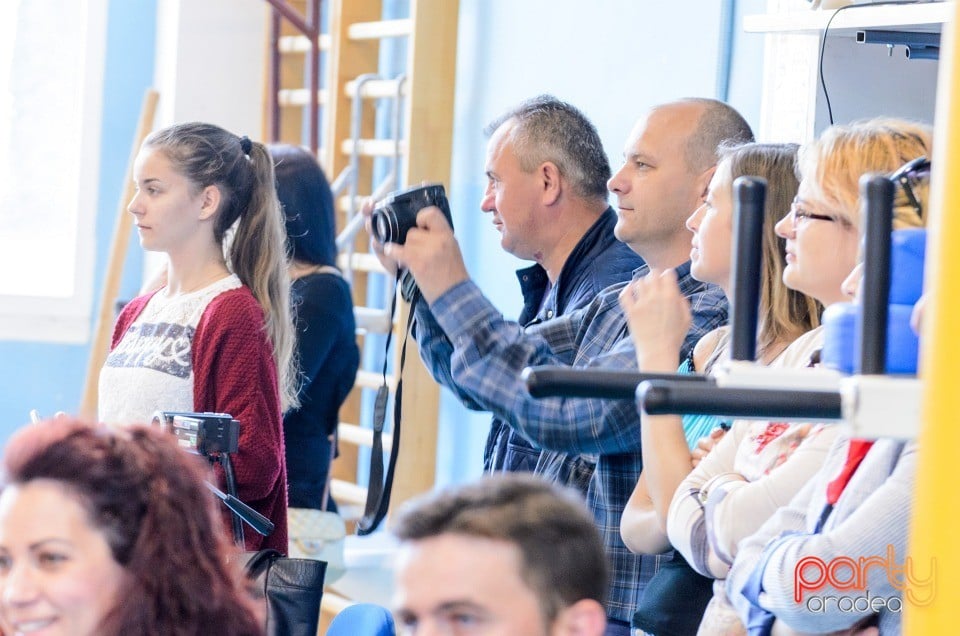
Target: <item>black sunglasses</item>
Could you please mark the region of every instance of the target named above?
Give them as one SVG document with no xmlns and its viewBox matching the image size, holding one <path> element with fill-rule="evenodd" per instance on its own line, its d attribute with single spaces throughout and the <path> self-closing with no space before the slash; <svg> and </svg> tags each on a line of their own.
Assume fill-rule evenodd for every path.
<svg viewBox="0 0 960 636">
<path fill-rule="evenodd" d="M 920 156 L 906 163 L 891 174 L 888 178 L 895 183 L 900 185 L 911 206 L 914 207 L 919 217 L 923 219 L 923 207 L 913 192 L 913 182 L 929 176 L 931 164 L 926 156 Z"/>
</svg>

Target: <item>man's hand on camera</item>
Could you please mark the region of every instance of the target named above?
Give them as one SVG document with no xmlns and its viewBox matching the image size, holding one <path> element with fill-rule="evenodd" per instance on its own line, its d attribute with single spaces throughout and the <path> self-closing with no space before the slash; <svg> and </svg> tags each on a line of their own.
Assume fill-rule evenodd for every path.
<svg viewBox="0 0 960 636">
<path fill-rule="evenodd" d="M 371 217 L 377 201 L 372 197 L 368 197 L 361 203 L 361 212 L 365 219 L 365 228 L 369 236 L 371 237 L 370 242 L 372 250 L 390 277 L 395 278 L 399 267 L 396 261 L 384 254 L 384 245 L 380 243 L 373 237 Z"/>
<path fill-rule="evenodd" d="M 417 227 L 409 229 L 403 245 L 389 243 L 384 246 L 384 254 L 389 259 L 410 271 L 417 283 L 425 300 L 431 304 L 451 288 L 469 278 L 459 247 L 450 225 L 439 208 L 432 206 L 421 209 L 417 216 Z"/>
</svg>

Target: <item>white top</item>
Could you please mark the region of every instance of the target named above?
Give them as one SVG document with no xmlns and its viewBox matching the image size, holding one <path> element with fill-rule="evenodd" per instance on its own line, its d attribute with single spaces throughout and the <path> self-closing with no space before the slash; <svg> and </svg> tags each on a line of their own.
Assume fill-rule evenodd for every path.
<svg viewBox="0 0 960 636">
<path fill-rule="evenodd" d="M 705 614 L 701 628 L 716 628 L 738 622 L 738 618 L 726 598 L 722 580 L 727 574 L 736 554 L 738 542 L 754 533 L 780 506 L 785 505 L 822 465 L 828 451 L 840 429 L 832 425 L 742 420 L 737 420 L 715 447 L 680 484 L 673 498 L 668 513 L 667 528 L 669 540 L 695 570 L 706 576 L 721 580 L 714 584 L 715 595 Z M 798 338 L 769 367 L 800 368 L 808 366 L 811 354 L 823 345 L 823 329 L 818 328 Z"/>
<path fill-rule="evenodd" d="M 167 297 L 162 289 L 156 293 L 109 354 L 101 371 L 99 381 L 98 421 L 115 424 L 149 423 L 156 411 L 194 411 L 192 348 L 193 338 L 198 324 L 207 306 L 217 295 L 242 286 L 237 275 L 230 275 L 194 292 Z"/>
<path fill-rule="evenodd" d="M 901 634 L 901 612 L 887 600 L 895 597 L 907 604 L 904 598 L 922 601 L 933 598 L 937 591 L 931 563 L 921 561 L 912 563 L 910 579 L 896 574 L 896 568 L 903 565 L 907 554 L 907 544 L 917 465 L 916 442 L 882 439 L 876 441 L 848 482 L 819 533 L 815 530 L 825 508 L 827 485 L 839 474 L 847 459 L 848 439 L 837 439 L 822 468 L 786 506 L 781 508 L 755 533 L 742 542 L 726 586 L 741 616 L 748 615 L 749 602 L 740 594 L 757 566 L 763 564 L 761 604 L 792 628 L 804 633 L 823 633 L 846 630 L 875 611 L 879 613 L 880 634 Z M 806 590 L 801 602 L 795 601 L 796 583 L 794 579 L 797 564 L 807 558 L 817 558 L 827 565 L 844 558 L 860 564 L 874 562 L 860 570 L 863 580 L 850 588 L 838 589 L 834 583 L 844 580 L 842 574 L 827 580 L 819 590 Z M 864 595 L 868 589 L 870 598 L 888 601 L 868 607 L 858 606 L 854 611 L 809 611 L 810 597 L 859 597 Z M 883 564 L 874 568 L 879 558 Z"/>
</svg>

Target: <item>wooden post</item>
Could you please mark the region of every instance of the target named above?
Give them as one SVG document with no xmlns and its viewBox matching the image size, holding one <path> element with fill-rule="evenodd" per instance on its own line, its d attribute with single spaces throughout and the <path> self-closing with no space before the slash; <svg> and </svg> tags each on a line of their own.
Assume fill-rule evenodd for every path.
<svg viewBox="0 0 960 636">
<path fill-rule="evenodd" d="M 411 0 L 410 13 L 414 23 L 408 46 L 408 108 L 406 126 L 408 142 L 405 183 L 413 185 L 425 180 L 438 181 L 450 187 L 456 60 L 456 36 L 458 25 L 459 2 L 454 0 Z M 411 338 L 404 375 L 404 393 L 402 407 L 403 426 L 400 452 L 397 463 L 391 509 L 414 496 L 433 489 L 435 480 L 440 391 L 438 386 L 420 361 L 415 342 Z M 406 325 L 409 306 L 404 302 L 400 308 L 399 325 Z M 398 346 L 403 337 L 397 337 Z"/>
<path fill-rule="evenodd" d="M 108 353 L 110 337 L 114 321 L 114 304 L 119 292 L 119 288 L 133 221 L 126 209 L 134 194 L 134 188 L 132 172 L 135 159 L 143 140 L 151 130 L 159 97 L 158 92 L 149 88 L 145 94 L 139 121 L 130 155 L 124 184 L 118 207 L 117 218 L 114 230 L 99 307 L 88 363 L 84 389 L 79 410 L 80 417 L 87 420 L 93 420 L 97 418 L 99 374 Z"/>
</svg>

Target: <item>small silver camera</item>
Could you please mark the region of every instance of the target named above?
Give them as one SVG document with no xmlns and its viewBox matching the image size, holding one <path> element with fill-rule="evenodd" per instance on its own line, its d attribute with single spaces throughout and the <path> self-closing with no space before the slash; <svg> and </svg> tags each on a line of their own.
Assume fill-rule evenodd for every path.
<svg viewBox="0 0 960 636">
<path fill-rule="evenodd" d="M 175 436 L 180 447 L 190 452 L 206 456 L 214 456 L 225 453 L 237 453 L 239 438 L 239 422 L 227 414 L 206 412 L 184 412 L 156 411 L 152 419 L 152 424 Z"/>
</svg>

